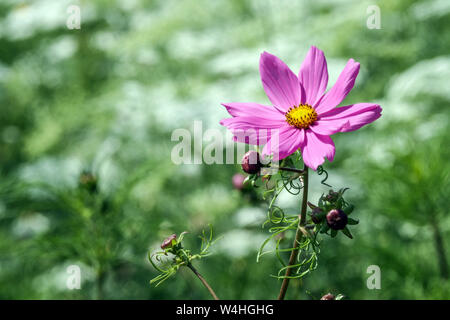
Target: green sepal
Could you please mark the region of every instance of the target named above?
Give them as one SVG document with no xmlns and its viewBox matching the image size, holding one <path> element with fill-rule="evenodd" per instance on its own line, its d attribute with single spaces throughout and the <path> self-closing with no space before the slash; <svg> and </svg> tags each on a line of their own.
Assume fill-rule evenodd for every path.
<svg viewBox="0 0 450 320">
<path fill-rule="evenodd" d="M 346 226 L 342 231 L 348 238 L 353 239 L 353 237 L 350 231 Z"/>
<path fill-rule="evenodd" d="M 247 183 L 249 181 L 253 181 L 255 179 L 256 175 L 257 174 L 251 174 L 249 175 L 244 179 L 243 184 Z"/>
<path fill-rule="evenodd" d="M 336 236 L 338 232 L 337 230 L 332 229 L 330 234 L 332 238 L 336 237 Z"/>
<path fill-rule="evenodd" d="M 327 223 L 324 223 L 321 228 L 320 231 L 320 233 L 326 233 L 330 228 Z"/>
<path fill-rule="evenodd" d="M 183 239 L 186 234 L 188 234 L 188 232 L 187 231 L 183 231 L 179 236 L 178 239 L 173 239 L 176 240 L 174 244 L 172 240 L 172 243 L 174 245 L 175 245 L 182 242 Z"/>
<path fill-rule="evenodd" d="M 344 201 L 342 197 L 339 197 L 337 201 L 336 202 L 336 206 L 338 209 L 342 209 L 342 208 Z"/>
<path fill-rule="evenodd" d="M 312 203 L 308 201 L 307 200 L 307 205 L 312 209 L 314 209 L 318 207 Z"/>
<path fill-rule="evenodd" d="M 348 218 L 348 224 L 351 225 L 357 225 L 359 222 L 360 221 L 356 219 Z"/>
<path fill-rule="evenodd" d="M 350 215 L 354 209 L 354 205 L 350 204 L 349 205 L 343 208 L 342 210 L 343 210 L 345 214 Z"/>
<path fill-rule="evenodd" d="M 322 196 L 320 198 L 318 202 L 319 207 L 323 207 L 324 204 L 323 203 L 324 194 L 322 194 Z"/>
</svg>

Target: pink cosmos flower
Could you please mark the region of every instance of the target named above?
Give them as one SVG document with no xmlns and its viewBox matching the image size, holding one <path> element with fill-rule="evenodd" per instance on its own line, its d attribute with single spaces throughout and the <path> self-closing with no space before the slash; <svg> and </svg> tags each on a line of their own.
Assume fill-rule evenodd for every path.
<svg viewBox="0 0 450 320">
<path fill-rule="evenodd" d="M 275 56 L 266 52 L 261 55 L 260 62 L 260 71 L 263 87 L 273 106 L 268 106 L 255 103 L 223 103 L 232 117 L 221 120 L 220 124 L 227 127 L 233 133 L 235 141 L 258 145 L 265 144 L 262 152 L 263 156 L 273 155 L 273 160 L 278 161 L 300 149 L 305 164 L 315 170 L 323 163 L 325 156 L 330 162 L 334 160 L 335 146 L 330 136 L 336 133 L 356 130 L 380 117 L 382 108 L 378 105 L 370 103 L 360 103 L 336 108 L 344 99 L 353 87 L 361 65 L 350 58 L 333 87 L 325 93 L 328 82 L 327 63 L 323 52 L 316 47 L 312 46 L 301 66 L 298 77 L 293 73 L 285 63 Z"/>
</svg>

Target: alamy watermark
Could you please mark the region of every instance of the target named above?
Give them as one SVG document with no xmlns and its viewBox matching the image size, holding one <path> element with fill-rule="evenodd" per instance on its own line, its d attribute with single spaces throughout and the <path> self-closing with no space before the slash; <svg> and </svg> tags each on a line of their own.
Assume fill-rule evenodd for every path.
<svg viewBox="0 0 450 320">
<path fill-rule="evenodd" d="M 68 19 L 67 17 L 66 24 L 67 28 L 71 30 L 76 29 L 81 29 L 81 10 L 79 6 L 77 5 L 70 5 L 67 9 L 67 14 L 69 14 Z"/>
<path fill-rule="evenodd" d="M 81 270 L 79 266 L 77 265 L 71 265 L 67 267 L 66 271 L 69 275 L 66 281 L 66 285 L 69 290 L 80 289 L 81 289 Z"/>
<path fill-rule="evenodd" d="M 366 284 L 368 289 L 372 290 L 375 289 L 381 289 L 381 271 L 379 266 L 377 265 L 371 265 L 367 267 L 367 274 L 371 274 L 368 278 Z"/>
<path fill-rule="evenodd" d="M 366 25 L 368 29 L 381 29 L 381 12 L 379 6 L 375 5 L 370 5 L 369 7 L 368 5 L 366 12 L 369 16 L 368 16 L 366 21 Z"/>
<path fill-rule="evenodd" d="M 274 163 L 276 164 L 279 154 L 278 146 L 280 133 L 280 129 L 249 129 L 245 130 L 239 129 L 232 130 L 232 134 L 227 130 L 224 135 L 223 130 L 215 129 L 208 129 L 203 132 L 203 126 L 201 121 L 194 121 L 192 134 L 188 129 L 182 128 L 175 129 L 171 135 L 171 142 L 179 142 L 172 148 L 171 155 L 171 159 L 173 163 L 178 165 L 183 164 L 235 164 L 237 159 L 242 159 L 248 148 L 254 148 L 248 145 L 264 145 L 269 144 L 271 157 L 267 157 L 260 159 L 263 164 Z M 232 141 L 241 142 L 236 144 L 228 143 Z"/>
</svg>

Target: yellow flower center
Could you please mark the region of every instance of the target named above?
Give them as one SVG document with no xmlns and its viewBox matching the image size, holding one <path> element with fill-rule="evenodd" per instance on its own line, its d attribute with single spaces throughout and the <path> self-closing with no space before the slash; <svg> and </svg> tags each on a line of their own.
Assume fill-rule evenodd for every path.
<svg viewBox="0 0 450 320">
<path fill-rule="evenodd" d="M 317 114 L 315 110 L 311 106 L 307 104 L 301 104 L 298 106 L 292 107 L 287 111 L 285 115 L 286 117 L 286 121 L 291 125 L 296 127 L 300 129 L 306 129 L 317 120 Z"/>
</svg>

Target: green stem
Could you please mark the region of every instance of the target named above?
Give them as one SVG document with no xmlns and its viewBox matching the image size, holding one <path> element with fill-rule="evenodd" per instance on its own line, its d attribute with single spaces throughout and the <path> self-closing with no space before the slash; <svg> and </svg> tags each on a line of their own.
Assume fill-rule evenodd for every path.
<svg viewBox="0 0 450 320">
<path fill-rule="evenodd" d="M 294 250 L 292 250 L 289 261 L 288 266 L 294 265 L 298 255 L 299 249 L 299 245 L 301 241 L 303 234 L 301 229 L 306 223 L 307 198 L 308 196 L 308 169 L 306 165 L 304 165 L 303 174 L 303 190 L 302 203 L 300 217 L 298 227 L 296 232 L 295 239 L 293 245 Z M 278 300 L 284 300 L 288 287 L 292 268 L 288 267 L 286 270 L 285 276 L 279 293 Z"/>
<path fill-rule="evenodd" d="M 106 275 L 104 271 L 100 270 L 97 272 L 96 283 L 96 296 L 97 300 L 103 300 L 104 297 L 103 292 L 103 286 L 105 278 Z"/>
<path fill-rule="evenodd" d="M 279 170 L 285 171 L 294 172 L 302 174 L 305 174 L 305 169 L 301 170 L 296 168 L 284 167 L 278 167 Z"/>
<path fill-rule="evenodd" d="M 302 170 L 300 169 L 288 167 L 271 166 L 264 166 L 262 167 L 277 169 L 283 171 L 295 172 L 300 174 L 304 174 L 305 173 L 305 169 Z"/>
<path fill-rule="evenodd" d="M 448 270 L 448 264 L 445 250 L 444 243 L 440 229 L 437 221 L 434 217 L 432 220 L 431 224 L 432 226 L 435 243 L 436 250 L 437 254 L 441 277 L 444 279 L 448 279 L 449 275 Z"/>
<path fill-rule="evenodd" d="M 195 269 L 191 263 L 188 263 L 187 265 L 199 279 L 207 289 L 211 295 L 215 300 L 219 300 L 219 299 L 211 287 L 199 272 Z"/>
</svg>

